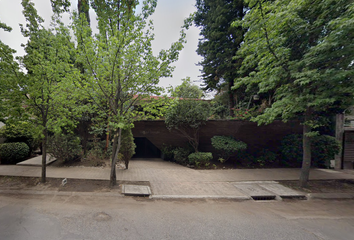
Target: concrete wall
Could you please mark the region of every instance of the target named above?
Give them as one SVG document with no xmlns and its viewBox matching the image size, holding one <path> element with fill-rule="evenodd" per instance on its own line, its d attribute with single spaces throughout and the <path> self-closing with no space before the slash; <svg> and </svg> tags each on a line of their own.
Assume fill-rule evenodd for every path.
<svg viewBox="0 0 354 240">
<path fill-rule="evenodd" d="M 239 140 L 243 141 L 248 144 L 248 149 L 250 150 L 260 148 L 267 148 L 271 150 L 276 151 L 279 144 L 282 138 L 290 134 L 302 134 L 302 126 L 297 122 L 292 122 L 284 123 L 280 121 L 276 121 L 272 124 L 259 126 L 255 123 L 246 121 L 232 120 L 209 120 L 206 125 L 201 128 L 200 135 L 200 151 L 212 151 L 211 141 L 209 140 L 216 135 L 221 135 L 232 136 Z M 165 125 L 164 120 L 158 121 L 142 121 L 134 123 L 135 127 L 132 130 L 134 137 L 145 137 L 151 141 L 160 150 L 163 144 L 175 146 L 184 146 L 187 140 L 175 132 L 169 132 Z"/>
</svg>

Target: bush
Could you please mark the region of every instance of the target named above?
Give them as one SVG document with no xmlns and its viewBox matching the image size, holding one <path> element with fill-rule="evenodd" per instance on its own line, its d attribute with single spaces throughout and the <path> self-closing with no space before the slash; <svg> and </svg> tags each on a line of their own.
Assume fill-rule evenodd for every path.
<svg viewBox="0 0 354 240">
<path fill-rule="evenodd" d="M 134 138 L 131 130 L 130 128 L 128 129 L 123 129 L 121 135 L 122 133 L 121 140 L 121 146 L 119 152 L 120 153 L 123 155 L 123 159 L 125 163 L 126 169 L 128 169 L 129 162 L 131 158 L 135 153 L 136 144 L 134 142 Z"/>
<path fill-rule="evenodd" d="M 192 153 L 188 156 L 189 164 L 194 165 L 198 166 L 196 167 L 203 166 L 208 166 L 213 158 L 212 153 L 210 152 L 195 152 L 197 153 Z"/>
<path fill-rule="evenodd" d="M 99 141 L 95 140 L 97 141 L 89 142 L 87 143 L 88 153 L 87 151 L 87 156 L 90 155 L 98 159 L 104 160 L 102 159 L 107 159 L 111 158 L 112 154 L 112 143 L 110 140 L 109 143 L 107 150 L 105 152 L 107 142 L 106 141 L 106 140 Z"/>
<path fill-rule="evenodd" d="M 1 163 L 10 164 L 15 164 L 19 162 L 29 156 L 30 150 L 27 144 L 22 142 L 16 142 L 12 143 L 4 143 L 0 145 L 0 155 Z"/>
<path fill-rule="evenodd" d="M 253 160 L 253 165 L 259 167 L 263 167 L 267 165 L 267 164 L 271 164 L 276 162 L 278 157 L 279 156 L 275 153 L 267 149 L 263 149 L 258 152 L 256 157 Z"/>
<path fill-rule="evenodd" d="M 62 161 L 65 162 L 77 160 L 80 160 L 82 148 L 80 144 L 80 139 L 74 135 L 72 134 L 57 134 L 49 137 L 47 146 L 48 148 L 47 152 L 57 159 Z"/>
<path fill-rule="evenodd" d="M 222 159 L 222 161 L 227 161 L 231 156 L 233 154 L 239 151 L 245 150 L 247 148 L 247 144 L 241 141 L 236 141 L 233 137 L 225 136 L 215 136 L 211 138 L 211 143 L 214 148 L 219 152 L 220 159 Z"/>
<path fill-rule="evenodd" d="M 163 160 L 173 160 L 174 153 L 175 147 L 171 146 L 168 146 L 163 144 L 163 147 L 161 148 L 162 156 Z"/>
<path fill-rule="evenodd" d="M 312 158 L 311 165 L 314 167 L 329 167 L 329 160 L 333 159 L 334 155 L 338 153 L 340 149 L 340 145 L 335 138 L 327 135 L 319 135 L 321 136 L 316 136 L 311 139 L 311 152 Z M 281 144 L 280 151 L 282 155 L 282 164 L 293 167 L 301 167 L 303 158 L 302 139 L 302 135 L 293 134 L 285 137 Z"/>
<path fill-rule="evenodd" d="M 0 129 L 0 137 L 1 137 L 5 138 L 7 143 L 14 142 L 22 142 L 26 143 L 29 147 L 31 152 L 37 149 L 40 145 L 40 141 L 39 139 L 35 137 L 35 134 L 33 130 L 34 129 L 33 125 L 29 122 L 21 121 L 17 121 L 19 122 L 14 122 L 8 123 Z"/>
<path fill-rule="evenodd" d="M 182 165 L 187 165 L 188 161 L 188 156 L 191 152 L 191 150 L 187 148 L 178 147 L 172 152 L 174 153 L 173 157 L 176 162 Z"/>
</svg>

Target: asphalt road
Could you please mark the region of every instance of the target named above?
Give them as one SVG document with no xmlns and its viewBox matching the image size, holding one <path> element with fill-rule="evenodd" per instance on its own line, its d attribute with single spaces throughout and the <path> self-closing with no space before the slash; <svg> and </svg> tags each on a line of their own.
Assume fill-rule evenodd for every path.
<svg viewBox="0 0 354 240">
<path fill-rule="evenodd" d="M 43 195 L 1 195 L 0 200 L 0 240 L 7 240 L 54 240 L 61 239 L 70 240 L 83 239 L 87 240 L 96 239 L 100 240 L 111 239 L 204 239 L 277 240 L 281 239 L 288 240 L 297 239 L 316 240 L 320 239 L 337 240 L 347 240 L 354 239 L 354 201 L 286 201 L 260 202 L 246 201 L 242 202 L 222 201 L 162 201 L 143 199 L 115 197 L 65 196 Z"/>
</svg>

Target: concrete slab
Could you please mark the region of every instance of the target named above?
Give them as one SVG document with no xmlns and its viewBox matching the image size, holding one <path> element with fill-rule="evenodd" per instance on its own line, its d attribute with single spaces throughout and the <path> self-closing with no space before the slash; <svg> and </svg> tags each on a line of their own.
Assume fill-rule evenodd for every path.
<svg viewBox="0 0 354 240">
<path fill-rule="evenodd" d="M 316 170 L 321 171 L 327 173 L 338 174 L 342 172 L 330 169 L 318 169 Z"/>
<path fill-rule="evenodd" d="M 273 193 L 261 187 L 260 185 L 252 183 L 247 184 L 241 183 L 235 183 L 234 186 L 250 196 L 254 199 L 264 199 L 262 200 L 271 199 L 275 199 L 276 195 Z"/>
<path fill-rule="evenodd" d="M 124 184 L 123 186 L 122 184 L 122 192 L 124 195 L 139 196 L 149 196 L 151 195 L 151 191 L 149 186 L 137 185 L 128 185 Z"/>
<path fill-rule="evenodd" d="M 331 200 L 348 199 L 354 199 L 354 193 L 310 193 L 312 194 L 308 194 L 308 198 L 311 199 L 324 199 Z"/>
<path fill-rule="evenodd" d="M 15 165 L 26 166 L 42 166 L 42 155 L 35 157 L 18 163 Z M 48 165 L 57 160 L 53 157 L 49 155 L 47 155 L 46 161 L 46 165 Z"/>
<path fill-rule="evenodd" d="M 281 197 L 282 198 L 298 198 L 305 199 L 306 197 L 306 195 L 305 194 L 294 190 L 277 183 L 262 183 L 264 184 L 259 184 L 259 186 Z"/>
</svg>

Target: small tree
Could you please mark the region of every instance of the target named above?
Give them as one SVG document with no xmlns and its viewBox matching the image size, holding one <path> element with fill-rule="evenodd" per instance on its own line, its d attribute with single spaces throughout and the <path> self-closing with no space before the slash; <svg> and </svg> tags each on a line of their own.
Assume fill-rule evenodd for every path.
<svg viewBox="0 0 354 240">
<path fill-rule="evenodd" d="M 192 100 L 179 100 L 174 103 L 168 110 L 166 114 L 165 121 L 167 127 L 170 131 L 175 130 L 184 137 L 187 138 L 190 144 L 196 152 L 198 152 L 199 140 L 199 132 L 201 127 L 206 124 L 210 112 L 210 108 L 208 103 L 204 101 Z"/>
<path fill-rule="evenodd" d="M 134 138 L 131 129 L 132 128 L 122 129 L 121 143 L 121 147 L 119 151 L 122 155 L 125 163 L 126 169 L 128 169 L 129 162 L 131 158 L 135 153 L 136 144 L 134 142 Z"/>
</svg>

